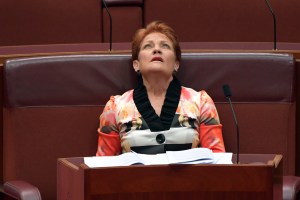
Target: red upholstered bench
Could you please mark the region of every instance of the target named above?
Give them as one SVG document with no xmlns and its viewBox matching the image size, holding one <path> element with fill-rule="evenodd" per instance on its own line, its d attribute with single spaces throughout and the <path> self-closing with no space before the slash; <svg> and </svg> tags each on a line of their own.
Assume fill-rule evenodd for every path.
<svg viewBox="0 0 300 200">
<path fill-rule="evenodd" d="M 95 155 L 97 143 L 97 136 L 98 118 L 105 104 L 111 95 L 121 94 L 127 90 L 133 88 L 136 83 L 136 76 L 133 69 L 130 55 L 77 55 L 42 57 L 9 60 L 5 63 L 4 74 L 4 131 L 3 146 L 5 192 L 9 193 L 12 187 L 17 187 L 12 180 L 23 180 L 37 187 L 43 199 L 56 199 L 56 163 L 58 158 L 66 157 L 89 156 Z M 294 82 L 295 72 L 295 65 L 293 56 L 278 54 L 244 53 L 185 53 L 183 57 L 178 75 L 183 85 L 199 90 L 204 88 L 215 101 L 223 127 L 223 134 L 227 151 L 235 153 L 236 147 L 235 127 L 230 108 L 223 94 L 222 85 L 226 83 L 230 85 L 232 90 L 232 99 L 240 127 L 240 153 L 283 154 L 283 193 L 284 199 L 295 199 L 296 194 L 299 190 L 299 177 L 295 177 L 295 86 Z M 21 181 L 19 191 L 29 189 L 27 184 L 25 189 Z"/>
</svg>

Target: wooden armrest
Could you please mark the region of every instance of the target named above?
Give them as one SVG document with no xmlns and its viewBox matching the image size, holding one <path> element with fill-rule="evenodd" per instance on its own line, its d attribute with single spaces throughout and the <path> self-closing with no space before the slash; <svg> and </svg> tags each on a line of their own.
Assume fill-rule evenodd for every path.
<svg viewBox="0 0 300 200">
<path fill-rule="evenodd" d="M 297 192 L 298 194 L 300 191 L 300 177 L 294 176 L 283 176 L 283 200 L 296 200 L 297 196 Z"/>
<path fill-rule="evenodd" d="M 4 188 L 3 186 L 4 193 L 21 200 L 41 200 L 41 196 L 39 191 L 38 188 L 24 181 L 17 180 L 15 181 L 8 181 L 4 183 Z"/>
</svg>

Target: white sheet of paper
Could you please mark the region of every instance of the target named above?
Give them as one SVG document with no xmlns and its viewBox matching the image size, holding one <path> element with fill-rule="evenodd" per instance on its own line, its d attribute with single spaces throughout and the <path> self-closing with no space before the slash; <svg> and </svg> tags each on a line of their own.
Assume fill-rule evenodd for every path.
<svg viewBox="0 0 300 200">
<path fill-rule="evenodd" d="M 134 152 L 124 153 L 120 155 L 116 156 L 85 157 L 84 162 L 87 166 L 91 168 L 100 167 L 128 166 L 136 164 L 149 165 L 154 165 L 177 164 L 232 164 L 232 153 L 212 153 L 212 151 L 208 149 L 202 148 L 196 148 L 187 150 L 179 151 L 168 151 L 165 153 L 152 155 L 144 154 L 139 154 Z"/>
<path fill-rule="evenodd" d="M 98 167 L 103 167 L 122 166 L 129 166 L 135 164 L 141 163 L 142 161 L 136 153 L 126 153 L 116 156 L 108 156 L 90 157 L 85 157 L 84 159 L 84 163 L 91 168 Z"/>
<path fill-rule="evenodd" d="M 138 154 L 138 155 L 141 159 L 142 160 L 143 160 L 144 165 L 158 165 L 169 164 L 168 161 L 166 154 L 157 154 L 153 155 L 145 154 Z"/>
<path fill-rule="evenodd" d="M 195 161 L 199 161 L 196 163 L 203 163 L 200 161 L 205 161 L 207 164 L 207 162 L 209 159 L 212 163 L 214 158 L 212 151 L 210 149 L 206 148 L 193 148 L 191 149 L 179 151 L 167 151 L 166 153 L 170 164 L 183 163 Z"/>
<path fill-rule="evenodd" d="M 226 152 L 228 153 L 216 153 L 212 154 L 214 155 L 214 164 L 233 164 L 232 161 L 232 153 Z"/>
</svg>

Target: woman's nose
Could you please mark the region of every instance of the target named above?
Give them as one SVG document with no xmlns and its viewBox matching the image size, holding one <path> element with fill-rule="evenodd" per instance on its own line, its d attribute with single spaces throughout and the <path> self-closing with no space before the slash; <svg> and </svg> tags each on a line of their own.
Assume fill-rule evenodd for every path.
<svg viewBox="0 0 300 200">
<path fill-rule="evenodd" d="M 154 51 L 153 49 L 153 54 L 161 54 L 161 50 L 159 46 L 155 46 Z"/>
</svg>

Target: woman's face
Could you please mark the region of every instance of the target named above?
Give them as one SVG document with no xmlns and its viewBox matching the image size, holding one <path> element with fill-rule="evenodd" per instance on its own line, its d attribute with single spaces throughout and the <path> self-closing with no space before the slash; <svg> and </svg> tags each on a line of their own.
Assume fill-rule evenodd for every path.
<svg viewBox="0 0 300 200">
<path fill-rule="evenodd" d="M 134 60 L 133 63 L 134 68 L 137 72 L 138 69 L 144 77 L 152 74 L 155 75 L 162 75 L 169 79 L 172 75 L 174 70 L 178 70 L 179 66 L 179 62 L 177 61 L 173 45 L 170 39 L 162 33 L 154 32 L 147 35 L 141 43 L 140 50 L 138 57 L 138 60 Z"/>
</svg>

